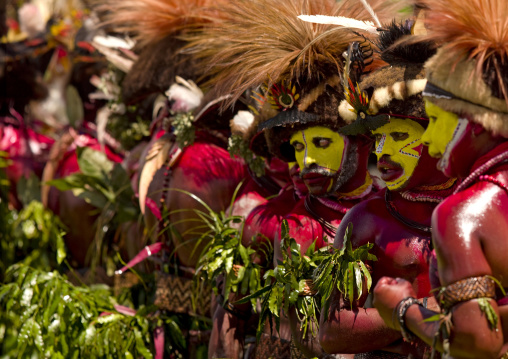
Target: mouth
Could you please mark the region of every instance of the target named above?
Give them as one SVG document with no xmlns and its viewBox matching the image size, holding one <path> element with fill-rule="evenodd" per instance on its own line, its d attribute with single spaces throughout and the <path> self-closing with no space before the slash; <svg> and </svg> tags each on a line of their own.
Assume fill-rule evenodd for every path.
<svg viewBox="0 0 508 359">
<path fill-rule="evenodd" d="M 396 163 L 389 161 L 381 159 L 377 164 L 377 167 L 381 175 L 381 179 L 386 182 L 394 181 L 396 179 L 403 175 L 404 171 L 402 167 Z"/>
<path fill-rule="evenodd" d="M 315 173 L 308 173 L 304 175 L 303 174 L 302 178 L 304 182 L 311 192 L 314 192 L 313 189 L 317 190 L 320 189 L 326 190 L 329 186 L 330 182 L 333 179 L 329 176 L 327 176 Z"/>
</svg>

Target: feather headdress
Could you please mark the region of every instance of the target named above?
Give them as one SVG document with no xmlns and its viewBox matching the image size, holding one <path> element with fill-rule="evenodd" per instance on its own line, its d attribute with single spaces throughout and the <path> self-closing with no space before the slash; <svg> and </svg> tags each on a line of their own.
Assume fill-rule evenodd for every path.
<svg viewBox="0 0 508 359">
<path fill-rule="evenodd" d="M 115 0 L 106 0 L 105 4 L 99 6 L 99 9 L 105 12 L 105 24 L 114 27 L 116 31 L 122 31 L 133 33 L 138 43 L 144 45 L 162 40 L 167 36 L 178 32 L 187 27 L 200 24 L 207 21 L 212 18 L 211 14 L 206 10 L 213 4 L 217 4 L 217 0 Z"/>
<path fill-rule="evenodd" d="M 343 54 L 351 41 L 366 42 L 364 37 L 332 25 L 308 23 L 298 19 L 299 15 L 315 15 L 320 14 L 346 17 L 361 21 L 372 20 L 370 12 L 358 0 L 289 0 L 285 1 L 273 0 L 238 0 L 223 4 L 219 11 L 226 16 L 221 21 L 207 25 L 199 32 L 186 34 L 185 38 L 189 43 L 188 50 L 201 60 L 206 72 L 208 83 L 218 95 L 231 94 L 230 100 L 224 104 L 223 108 L 228 107 L 250 90 L 258 93 L 254 97 L 259 111 L 248 132 L 256 139 L 260 139 L 259 132 L 265 130 L 265 137 L 271 152 L 280 158 L 289 161 L 293 160 L 294 154 L 284 155 L 281 150 L 282 143 L 287 142 L 289 134 L 297 130 L 299 126 L 322 125 L 337 128 L 343 124 L 338 116 L 337 108 L 343 95 L 341 89 L 341 73 L 343 69 Z M 393 6 L 379 0 L 372 0 L 371 5 L 382 19 L 393 16 Z M 250 148 L 260 147 L 253 141 Z"/>
<path fill-rule="evenodd" d="M 196 80 L 202 73 L 194 64 L 193 58 L 180 52 L 184 42 L 177 37 L 187 29 L 197 27 L 210 20 L 218 17 L 209 7 L 212 3 L 217 4 L 220 0 L 106 0 L 103 5 L 99 5 L 98 9 L 104 13 L 104 25 L 117 32 L 127 32 L 133 35 L 137 42 L 137 50 L 141 51 L 139 57 L 127 75 L 123 83 L 123 99 L 128 103 L 138 102 L 151 93 L 164 92 L 175 80 L 176 76 Z"/>
<path fill-rule="evenodd" d="M 317 83 L 339 72 L 342 67 L 342 52 L 346 50 L 349 42 L 353 40 L 363 40 L 349 31 L 327 24 L 314 24 L 302 21 L 296 17 L 303 14 L 310 15 L 323 14 L 337 16 L 342 16 L 363 21 L 372 19 L 368 10 L 357 0 L 344 0 L 339 2 L 332 0 L 289 0 L 285 1 L 273 0 L 236 0 L 224 4 L 220 10 L 227 17 L 221 21 L 208 25 L 201 32 L 192 34 L 186 39 L 190 41 L 189 50 L 203 59 L 211 83 L 220 94 L 233 93 L 233 99 L 238 99 L 246 90 L 258 87 L 265 83 L 269 85 L 283 81 L 300 84 L 303 80 Z M 393 16 L 394 5 L 387 5 L 386 1 L 374 0 L 370 4 L 382 19 Z"/>
<path fill-rule="evenodd" d="M 472 115 L 472 120 L 479 123 L 492 132 L 508 136 L 508 7 L 505 0 L 450 0 L 446 1 L 432 0 L 420 0 L 429 10 L 426 15 L 428 33 L 425 38 L 435 41 L 442 46 L 437 53 L 426 65 L 429 83 L 423 95 L 431 97 L 433 102 L 447 110 L 458 113 L 467 113 Z"/>
<path fill-rule="evenodd" d="M 349 85 L 346 99 L 340 103 L 339 111 L 343 119 L 351 124 L 342 128 L 340 132 L 346 134 L 366 133 L 386 123 L 389 116 L 419 119 L 426 119 L 426 115 L 422 96 L 422 92 L 426 84 L 424 69 L 424 64 L 435 52 L 435 45 L 429 41 L 415 43 L 410 41 L 400 42 L 400 40 L 411 36 L 411 22 L 399 23 L 394 22 L 384 26 L 376 41 L 379 52 L 378 56 L 390 65 L 379 69 L 365 76 L 357 87 Z M 351 101 L 359 97 L 362 101 Z"/>
</svg>

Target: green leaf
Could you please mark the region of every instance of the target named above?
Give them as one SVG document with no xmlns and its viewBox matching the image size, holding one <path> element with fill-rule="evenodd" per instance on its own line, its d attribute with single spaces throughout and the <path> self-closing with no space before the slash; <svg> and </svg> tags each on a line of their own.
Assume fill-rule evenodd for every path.
<svg viewBox="0 0 508 359">
<path fill-rule="evenodd" d="M 154 357 L 151 353 L 146 347 L 141 333 L 138 329 L 134 328 L 135 339 L 136 343 L 136 350 L 146 359 L 151 359 Z"/>
<path fill-rule="evenodd" d="M 280 312 L 280 307 L 278 306 L 279 298 L 281 294 L 280 288 L 278 286 L 274 286 L 271 291 L 269 295 L 268 304 L 268 308 L 272 314 L 278 317 Z"/>
<path fill-rule="evenodd" d="M 242 274 L 242 279 L 240 293 L 242 294 L 246 294 L 249 288 L 249 284 L 251 276 L 252 270 L 251 266 L 244 271 L 246 272 Z M 244 268 L 246 267 L 241 267 Z"/>
<path fill-rule="evenodd" d="M 348 262 L 347 279 L 347 289 L 346 296 L 349 300 L 352 308 L 352 306 L 354 299 L 354 269 L 353 264 L 351 261 L 349 264 Z"/>
<path fill-rule="evenodd" d="M 484 298 L 478 298 L 477 300 L 481 311 L 485 314 L 490 326 L 491 330 L 496 330 L 497 328 L 498 323 L 499 319 L 497 314 L 493 308 L 490 302 L 490 298 Z"/>
<path fill-rule="evenodd" d="M 367 281 L 367 292 L 369 292 L 372 284 L 372 279 L 370 273 L 368 269 L 363 262 L 364 261 L 360 261 L 360 266 L 362 270 L 363 274 Z"/>
<path fill-rule="evenodd" d="M 110 161 L 107 157 L 105 153 L 92 149 L 88 147 L 78 147 L 76 150 L 78 158 L 78 162 L 81 172 L 85 175 L 93 177 L 101 180 L 105 178 L 105 176 L 111 172 L 114 166 L 114 162 Z"/>
<path fill-rule="evenodd" d="M 97 323 L 101 324 L 105 324 L 115 322 L 120 320 L 123 319 L 124 316 L 121 314 L 109 314 L 111 315 L 106 315 L 98 318 L 97 321 Z M 71 306 L 67 306 L 70 308 L 71 308 Z"/>
<path fill-rule="evenodd" d="M 244 265 L 246 265 L 250 263 L 250 259 L 247 253 L 247 250 L 241 243 L 238 248 L 238 251 L 242 260 Z"/>
<path fill-rule="evenodd" d="M 358 298 L 360 298 L 362 296 L 363 290 L 363 282 L 362 273 L 359 265 L 357 264 L 359 263 L 353 263 L 353 265 L 355 276 L 355 283 L 357 290 L 358 294 Z"/>
<path fill-rule="evenodd" d="M 437 314 L 436 314 L 423 320 L 423 322 L 433 322 L 440 321 L 442 316 L 442 315 L 443 314 L 439 313 Z"/>
<path fill-rule="evenodd" d="M 296 302 L 298 298 L 298 292 L 294 291 L 292 291 L 289 297 L 289 302 L 292 304 Z"/>
<path fill-rule="evenodd" d="M 60 264 L 62 263 L 66 256 L 65 244 L 64 243 L 63 236 L 59 234 L 56 236 L 57 244 L 57 263 Z"/>
</svg>

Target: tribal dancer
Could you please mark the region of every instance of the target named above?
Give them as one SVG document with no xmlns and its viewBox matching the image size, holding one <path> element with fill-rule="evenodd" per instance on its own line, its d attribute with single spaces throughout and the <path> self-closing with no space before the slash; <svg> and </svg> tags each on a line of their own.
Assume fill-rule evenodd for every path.
<svg viewBox="0 0 508 359">
<path fill-rule="evenodd" d="M 429 43 L 410 45 L 393 45 L 398 39 L 411 34 L 411 21 L 404 24 L 393 23 L 383 28 L 379 35 L 380 58 L 389 65 L 366 76 L 358 86 L 350 86 L 348 90 L 348 101 L 344 100 L 340 107 L 341 115 L 353 123 L 340 131 L 351 134 L 370 132 L 376 138 L 375 150 L 377 167 L 387 187 L 376 195 L 352 208 L 343 219 L 336 236 L 334 246 L 340 248 L 349 223 L 353 224 L 351 241 L 354 248 L 370 243 L 375 244 L 371 252 L 379 260 L 369 263 L 374 285 L 383 275 L 392 275 L 405 278 L 415 291 L 417 298 L 426 302 L 431 288 L 428 275 L 431 256 L 430 220 L 432 212 L 438 203 L 451 193 L 456 186 L 455 179 L 448 179 L 436 169 L 436 160 L 431 158 L 422 144 L 421 138 L 428 124 L 422 94 L 425 83 L 423 64 L 435 52 Z M 426 346 L 409 346 L 402 341 L 400 333 L 392 329 L 385 324 L 376 309 L 371 307 L 371 298 L 366 296 L 352 302 L 337 291 L 332 298 L 329 313 L 321 312 L 320 343 L 328 353 L 359 353 L 354 358 L 402 358 L 411 353 L 419 358 Z M 360 106 L 359 96 L 364 96 L 366 106 Z"/>
<path fill-rule="evenodd" d="M 239 98 L 248 90 L 257 89 L 255 97 L 261 102 L 256 117 L 272 155 L 288 162 L 297 162 L 309 194 L 299 200 L 287 216 L 291 237 L 295 238 L 303 251 L 317 238 L 317 247 L 327 245 L 325 237 L 332 238 L 335 234 L 335 228 L 349 209 L 372 193 L 375 186 L 367 170 L 367 160 L 373 143 L 368 136 L 347 136 L 339 134 L 338 130 L 347 124 L 339 117 L 338 106 L 344 97 L 341 82 L 342 54 L 352 40 L 364 42 L 363 38 L 346 31 L 342 33 L 332 26 L 305 23 L 296 17 L 302 14 L 321 14 L 340 15 L 365 20 L 372 18 L 361 3 L 352 1 L 339 2 L 324 0 L 310 2 L 298 0 L 282 2 L 270 0 L 246 1 L 234 1 L 220 12 L 229 16 L 217 26 L 208 27 L 192 41 L 192 49 L 197 55 L 205 57 L 214 89 L 221 94 L 233 94 L 232 100 Z M 275 355 L 276 346 L 289 348 L 289 323 L 281 324 L 281 339 L 272 340 L 267 333 L 262 339 L 256 355 Z M 225 355 L 227 349 L 223 343 L 210 343 L 209 356 Z M 228 313 L 215 317 L 214 322 L 223 333 L 233 333 L 233 329 L 222 326 Z M 321 355 L 322 351 L 317 342 L 304 354 L 312 356 Z M 380 2 L 372 2 L 379 15 L 386 7 Z M 270 235 L 276 246 L 279 239 L 278 230 Z M 290 329 L 300 335 L 295 321 Z"/>
<path fill-rule="evenodd" d="M 401 332 L 409 341 L 418 337 L 441 352 L 460 358 L 506 358 L 507 347 L 505 343 L 508 332 L 502 287 L 508 286 L 508 268 L 505 255 L 508 244 L 506 237 L 508 226 L 508 168 L 506 164 L 508 144 L 508 8 L 504 0 L 457 0 L 445 1 L 430 0 L 423 2 L 429 6 L 427 16 L 428 38 L 443 45 L 426 64 L 428 82 L 424 91 L 430 123 L 421 141 L 428 146 L 429 154 L 439 158 L 438 167 L 445 175 L 465 178 L 455 192 L 438 206 L 432 215 L 432 233 L 437 259 L 439 277 L 442 286 L 437 295 L 441 309 L 438 320 L 423 321 L 437 313 L 421 307 L 416 299 L 418 295 L 407 280 L 387 277 L 380 279 L 374 291 L 374 304 L 387 325 Z"/>
</svg>

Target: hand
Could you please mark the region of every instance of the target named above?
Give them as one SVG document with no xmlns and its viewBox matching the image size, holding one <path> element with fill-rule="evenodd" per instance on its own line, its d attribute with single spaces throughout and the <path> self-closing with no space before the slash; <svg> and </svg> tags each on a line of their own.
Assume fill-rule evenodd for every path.
<svg viewBox="0 0 508 359">
<path fill-rule="evenodd" d="M 409 297 L 416 297 L 416 295 L 411 284 L 406 280 L 399 278 L 382 277 L 378 282 L 374 290 L 373 304 L 387 325 L 389 327 L 398 331 L 401 329 L 396 318 L 396 313 L 394 312 L 399 302 L 403 299 Z"/>
</svg>

